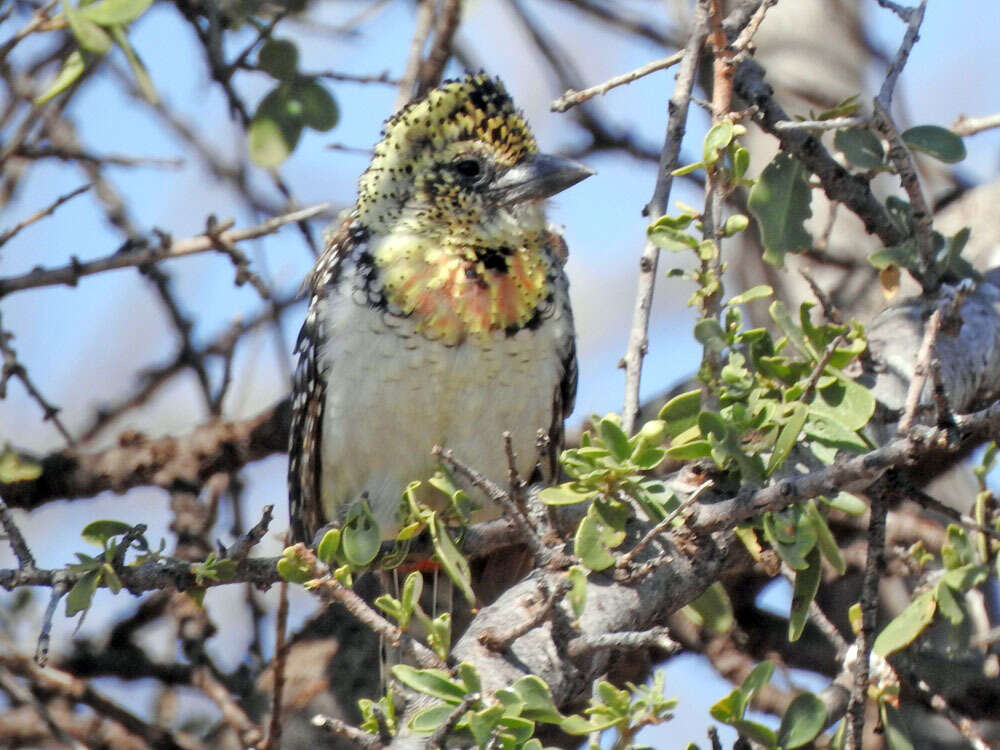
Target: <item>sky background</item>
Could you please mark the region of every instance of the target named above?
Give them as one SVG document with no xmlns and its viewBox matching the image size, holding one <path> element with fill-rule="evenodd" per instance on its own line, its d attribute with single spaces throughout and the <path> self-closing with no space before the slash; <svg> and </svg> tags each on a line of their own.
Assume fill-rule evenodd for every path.
<svg viewBox="0 0 1000 750">
<path fill-rule="evenodd" d="M 170 361 L 177 343 L 156 296 L 133 268 L 85 279 L 75 288 L 51 288 L 15 294 L 2 301 L 3 326 L 14 333 L 19 357 L 42 392 L 59 407 L 71 431 L 89 423 L 96 408 L 134 387 L 136 371 Z M 621 407 L 623 378 L 616 366 L 625 349 L 635 283 L 635 269 L 646 226 L 638 210 L 649 199 L 655 178 L 652 166 L 615 152 L 587 159 L 599 174 L 554 199 L 549 219 L 565 227 L 578 336 L 581 380 L 573 426 L 590 413 L 613 411 Z M 248 226 L 262 219 L 245 210 L 230 189 L 213 178 L 145 108 L 136 106 L 115 75 L 103 75 L 88 83 L 69 107 L 83 145 L 97 152 L 185 159 L 181 169 L 111 168 L 107 174 L 126 198 L 140 228 L 160 227 L 178 239 L 202 232 L 208 213 Z M 995 32 L 1000 26 L 1000 6 L 993 0 L 931 0 L 921 36 L 901 81 L 902 99 L 910 123 L 950 125 L 958 114 L 984 115 L 1000 110 Z M 133 27 L 130 38 L 144 59 L 160 94 L 182 118 L 198 125 L 203 136 L 220 157 L 232 161 L 245 146 L 236 126 L 228 119 L 223 95 L 205 79 L 201 47 L 172 6 L 157 4 Z M 330 200 L 342 207 L 352 203 L 357 178 L 369 157 L 325 148 L 330 143 L 370 149 L 396 96 L 395 87 L 328 83 L 341 108 L 341 123 L 330 133 L 308 131 L 281 173 L 301 205 Z M 499 74 L 531 122 L 542 150 L 556 151 L 580 145 L 587 137 L 548 104 L 561 93 L 538 65 L 504 3 L 482 0 L 472 3 L 460 34 L 487 71 Z M 278 29 L 300 45 L 300 70 L 400 75 L 413 29 L 410 5 L 392 1 L 354 36 L 335 36 L 286 22 Z M 77 531 L 101 516 L 150 525 L 150 539 L 168 536 L 165 492 L 147 489 L 68 504 L 51 504 L 20 522 L 41 565 L 61 566 L 86 547 Z M 63 206 L 55 216 L 29 228 L 0 250 L 0 277 L 108 254 L 122 244 L 89 193 Z M 195 320 L 195 340 L 209 341 L 239 316 L 251 316 L 261 304 L 251 287 L 234 288 L 232 265 L 220 255 L 203 255 L 165 262 L 185 309 Z M 531 1 L 524 6 L 566 45 L 587 82 L 595 83 L 663 56 L 663 50 L 636 37 L 604 33 L 561 3 Z M 284 317 L 282 339 L 265 330 L 243 341 L 235 361 L 236 381 L 224 405 L 227 418 L 253 415 L 284 396 L 288 389 L 284 367 L 304 310 L 300 304 Z M 643 382 L 646 397 L 689 375 L 701 352 L 690 335 L 689 282 L 660 279 L 658 284 Z M 709 707 L 729 686 L 689 656 L 668 665 L 667 693 L 682 697 L 677 719 L 647 739 L 658 748 L 683 747 L 688 740 L 703 741 Z M 608 94 L 599 103 L 604 114 L 653 148 L 661 144 L 672 73 L 659 73 Z M 206 416 L 193 377 L 180 376 L 132 420 L 105 433 L 108 441 L 128 425 L 152 434 L 184 433 Z M 56 160 L 33 167 L 12 201 L 0 209 L 1 230 L 87 181 L 82 173 Z M 293 227 L 245 247 L 258 271 L 284 291 L 295 290 L 313 259 Z M 60 448 L 59 436 L 16 382 L 0 405 L 0 441 L 41 453 Z M 285 459 L 273 457 L 247 468 L 246 507 L 251 520 L 267 502 L 279 508 L 273 532 L 284 531 Z M 957 170 L 972 182 L 997 178 L 1000 134 L 991 132 L 967 139 L 969 157 Z M 226 635 L 209 644 L 221 666 L 232 669 L 250 635 L 246 618 L 228 618 Z M 94 637 L 137 600 L 101 592 L 80 634 Z M 885 50 L 894 50 L 904 27 L 872 2 L 868 11 L 870 36 Z M 312 18 L 335 26 L 364 7 L 363 3 L 326 1 L 313 8 Z M 153 693 L 103 679 L 99 687 L 137 709 L 152 705 Z M 211 614 L 242 608 L 242 589 L 213 590 L 205 600 Z M 263 74 L 240 74 L 237 88 L 254 104 L 273 83 Z M 145 635 L 154 652 L 173 659 L 175 644 L 164 632 Z M 70 641 L 75 623 L 56 616 L 53 648 Z M 705 128 L 705 116 L 696 111 L 689 121 L 688 154 Z M 294 598 L 292 624 L 303 620 L 315 606 L 308 597 Z M 36 623 L 26 619 L 16 626 L 20 642 L 33 649 Z M 671 197 L 696 205 L 702 199 L 680 181 Z M 258 170 L 250 178 L 262 194 L 274 194 L 266 175 Z M 785 612 L 788 594 L 777 587 L 767 604 Z M 231 519 L 223 505 L 216 535 L 224 539 Z M 17 51 L 23 57 L 50 41 L 25 41 Z M 0 40 L 20 26 L 22 16 L 0 27 Z M 257 551 L 275 555 L 280 546 L 272 536 Z M 251 38 L 245 33 L 233 38 L 230 56 Z M 0 547 L 0 567 L 12 564 L 8 549 Z M 636 0 L 629 4 L 647 12 L 652 3 Z"/>
</svg>

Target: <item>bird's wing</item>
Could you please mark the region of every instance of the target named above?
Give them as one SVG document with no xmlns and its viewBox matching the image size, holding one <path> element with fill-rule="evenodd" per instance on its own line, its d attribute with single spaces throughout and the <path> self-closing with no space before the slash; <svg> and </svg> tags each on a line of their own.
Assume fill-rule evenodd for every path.
<svg viewBox="0 0 1000 750">
<path fill-rule="evenodd" d="M 326 241 L 326 247 L 305 282 L 311 296 L 306 318 L 299 334 L 295 350 L 297 361 L 293 382 L 289 451 L 288 486 L 290 523 L 293 541 L 312 542 L 312 537 L 326 521 L 321 501 L 321 441 L 326 382 L 319 364 L 319 347 L 328 332 L 322 330 L 323 322 L 319 313 L 319 297 L 324 288 L 336 280 L 342 260 L 352 241 L 349 229 L 350 220 L 346 219 Z"/>
</svg>

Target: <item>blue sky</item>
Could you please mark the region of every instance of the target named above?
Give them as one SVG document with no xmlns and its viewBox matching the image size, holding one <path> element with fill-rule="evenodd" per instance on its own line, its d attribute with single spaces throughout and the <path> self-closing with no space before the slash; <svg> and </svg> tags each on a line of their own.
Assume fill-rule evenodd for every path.
<svg viewBox="0 0 1000 750">
<path fill-rule="evenodd" d="M 177 344 L 156 298 L 133 268 L 84 280 L 75 288 L 55 288 L 16 294 L 3 301 L 3 325 L 14 332 L 18 354 L 42 392 L 61 408 L 71 429 L 87 424 L 95 408 L 131 386 L 136 370 L 168 361 Z M 655 176 L 652 167 L 616 153 L 589 159 L 598 174 L 555 199 L 549 217 L 566 228 L 580 348 L 581 385 L 573 424 L 589 413 L 620 409 L 624 379 L 615 365 L 625 350 L 637 259 L 646 227 L 638 209 L 649 199 Z M 261 219 L 244 209 L 229 189 L 202 170 L 177 138 L 125 94 L 115 75 L 91 81 L 70 106 L 82 143 L 96 152 L 185 158 L 182 169 L 111 168 L 107 174 L 126 198 L 140 228 L 160 227 L 178 238 L 201 232 L 208 213 L 248 225 Z M 982 115 L 1000 111 L 1000 89 L 993 84 L 1000 10 L 995 0 L 931 1 L 922 33 L 902 80 L 903 102 L 912 123 L 950 124 L 959 113 Z M 237 128 L 228 120 L 223 96 L 205 80 L 200 48 L 172 7 L 156 4 L 130 34 L 164 99 L 185 119 L 198 125 L 203 138 L 220 157 L 230 160 L 245 147 Z M 301 204 L 330 200 L 348 206 L 368 157 L 325 149 L 331 141 L 365 149 L 372 145 L 396 95 L 393 87 L 330 84 L 343 114 L 339 127 L 324 135 L 309 131 L 281 173 Z M 584 135 L 547 105 L 560 93 L 528 54 L 525 39 L 500 2 L 475 2 L 461 31 L 486 70 L 500 74 L 532 124 L 543 150 L 577 146 Z M 337 38 L 284 24 L 285 34 L 300 43 L 302 70 L 400 74 L 413 25 L 407 3 L 392 3 L 355 37 Z M 22 273 L 37 265 L 62 265 L 73 255 L 85 259 L 105 255 L 120 245 L 122 238 L 108 227 L 91 193 L 63 206 L 55 216 L 30 228 L 0 250 L 0 277 Z M 42 565 L 64 565 L 82 545 L 77 530 L 96 517 L 150 523 L 152 536 L 168 536 L 164 493 L 141 489 L 124 499 L 110 495 L 37 512 L 23 524 Z M 196 320 L 194 338 L 208 341 L 238 316 L 250 315 L 261 306 L 251 287 L 233 288 L 231 264 L 220 256 L 206 255 L 167 262 L 183 306 Z M 525 2 L 531 14 L 557 31 L 589 82 L 597 82 L 664 55 L 653 45 L 635 38 L 603 34 L 558 3 Z M 691 291 L 687 282 L 660 279 L 643 382 L 646 396 L 690 374 L 700 353 L 689 332 L 693 318 L 683 305 Z M 269 332 L 251 338 L 237 351 L 237 382 L 225 405 L 228 417 L 255 414 L 287 392 L 283 366 L 303 313 L 300 305 L 285 317 L 282 342 Z M 666 99 L 673 85 L 672 73 L 660 73 L 609 94 L 599 104 L 611 120 L 653 147 L 662 142 Z M 660 747 L 682 747 L 684 741 L 704 737 L 708 704 L 727 690 L 721 679 L 683 659 L 672 663 L 666 687 L 684 698 L 676 721 L 654 742 Z M 128 424 L 151 434 L 182 432 L 205 417 L 192 377 L 182 377 L 160 394 Z M 56 161 L 32 169 L 14 200 L 0 211 L 2 229 L 87 181 L 81 173 Z M 59 447 L 59 437 L 16 383 L 0 406 L 0 440 L 41 452 Z M 293 228 L 249 246 L 254 266 L 284 290 L 296 289 L 312 258 Z M 277 456 L 248 469 L 248 511 L 251 517 L 266 502 L 284 506 L 284 461 Z M 958 169 L 977 182 L 996 178 L 1000 143 L 997 132 L 968 138 L 969 158 Z M 903 27 L 891 13 L 870 9 L 872 35 L 887 50 L 895 49 Z M 244 623 L 232 622 L 225 643 L 212 644 L 219 661 L 230 667 L 249 635 Z M 353 1 L 319 5 L 315 16 L 333 25 L 364 7 Z M 241 74 L 237 86 L 252 104 L 266 92 L 271 81 L 261 74 Z M 241 592 L 211 592 L 207 604 L 217 612 L 240 605 Z M 109 614 L 135 603 L 101 593 L 98 600 Z M 689 153 L 704 129 L 704 118 L 697 112 L 689 123 Z M 74 624 L 57 617 L 53 643 L 67 642 Z M 257 170 L 250 177 L 260 193 L 274 195 L 267 176 Z M 81 632 L 97 635 L 107 621 L 94 612 Z M 700 198 L 681 183 L 671 198 L 696 204 Z M 299 597 L 294 618 L 301 621 L 313 605 Z M 229 510 L 223 506 L 217 534 L 225 538 Z M 239 50 L 251 36 L 244 32 L 228 51 Z M 22 626 L 22 643 L 33 642 L 31 627 Z M 169 643 L 158 643 L 165 658 L 174 656 Z M 273 553 L 279 547 L 272 538 L 261 551 Z M 29 39 L 18 54 L 40 48 Z M 0 565 L 9 564 L 9 552 L 1 549 Z M 122 685 L 101 687 L 124 696 Z M 14 31 L 9 21 L 0 36 Z"/>
</svg>

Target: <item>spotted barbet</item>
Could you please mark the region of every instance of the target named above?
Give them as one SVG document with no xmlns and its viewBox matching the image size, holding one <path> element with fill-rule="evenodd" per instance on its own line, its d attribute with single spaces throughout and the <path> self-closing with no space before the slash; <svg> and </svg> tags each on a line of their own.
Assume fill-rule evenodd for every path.
<svg viewBox="0 0 1000 750">
<path fill-rule="evenodd" d="M 495 482 L 506 484 L 509 467 L 500 436 L 510 430 L 521 476 L 552 476 L 567 414 L 572 410 L 577 378 L 573 322 L 563 264 L 567 253 L 560 235 L 546 224 L 543 200 L 594 173 L 573 160 L 539 153 L 531 130 L 499 80 L 480 73 L 444 83 L 390 118 L 360 181 L 356 206 L 331 235 L 306 282 L 311 298 L 298 341 L 292 408 L 289 477 L 291 526 L 295 539 L 309 542 L 326 522 L 342 522 L 354 504 L 366 499 L 385 539 L 399 528 L 403 489 L 413 480 L 429 478 L 440 465 L 431 450 L 438 443 Z M 469 490 L 478 507 L 472 521 L 494 518 L 501 512 L 479 493 Z M 537 431 L 549 434 L 550 455 L 538 462 Z"/>
</svg>

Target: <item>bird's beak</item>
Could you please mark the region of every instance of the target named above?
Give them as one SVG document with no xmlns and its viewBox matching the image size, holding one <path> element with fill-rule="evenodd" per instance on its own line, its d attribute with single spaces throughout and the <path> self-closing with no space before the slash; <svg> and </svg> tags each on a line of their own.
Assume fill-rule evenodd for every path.
<svg viewBox="0 0 1000 750">
<path fill-rule="evenodd" d="M 541 200 L 560 192 L 594 174 L 594 170 L 575 160 L 547 154 L 535 154 L 499 173 L 490 188 L 490 192 L 499 204 L 507 205 L 524 201 Z"/>
</svg>

